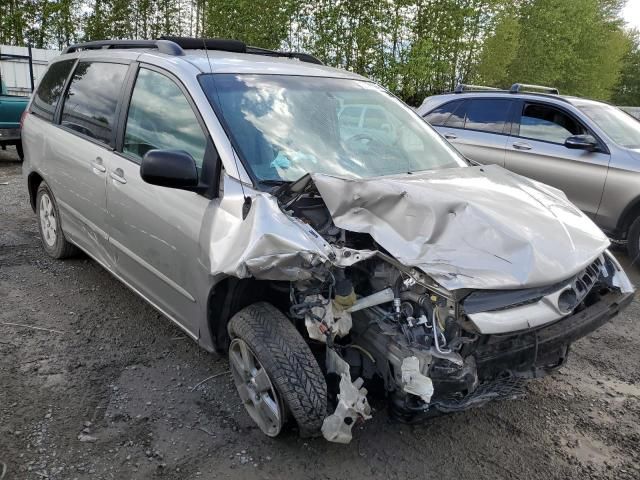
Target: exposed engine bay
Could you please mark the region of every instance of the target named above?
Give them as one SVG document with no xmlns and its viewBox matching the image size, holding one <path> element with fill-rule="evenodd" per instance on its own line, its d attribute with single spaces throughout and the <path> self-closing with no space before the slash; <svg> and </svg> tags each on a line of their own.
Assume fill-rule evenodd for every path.
<svg viewBox="0 0 640 480">
<path fill-rule="evenodd" d="M 327 440 L 348 444 L 354 423 L 371 418 L 371 409 L 367 397 L 369 386 L 380 386 L 389 400 L 392 415 L 401 421 L 412 422 L 437 414 L 459 411 L 482 405 L 491 400 L 515 398 L 524 395 L 523 379 L 541 376 L 562 365 L 566 359 L 571 342 L 598 327 L 617 312 L 612 313 L 599 323 L 591 321 L 588 312 L 606 303 L 607 296 L 633 290 L 616 273 L 622 269 L 606 250 L 583 270 L 567 279 L 541 287 L 508 290 L 446 289 L 419 269 L 401 264 L 367 233 L 349 231 L 336 226 L 324 200 L 309 178 L 280 188 L 275 193 L 283 212 L 309 225 L 346 261 L 351 256 L 359 256 L 351 262 L 343 261 L 340 266 L 316 267 L 311 278 L 290 282 L 290 317 L 297 320 L 308 335 L 309 341 L 329 377 L 333 377 L 335 411 L 325 419 L 321 432 Z"/>
</svg>

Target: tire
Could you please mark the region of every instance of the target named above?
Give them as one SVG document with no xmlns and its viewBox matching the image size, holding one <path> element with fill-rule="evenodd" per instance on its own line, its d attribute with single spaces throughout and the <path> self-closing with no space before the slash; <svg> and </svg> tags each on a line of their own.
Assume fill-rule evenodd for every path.
<svg viewBox="0 0 640 480">
<path fill-rule="evenodd" d="M 24 161 L 24 154 L 22 144 L 23 143 L 19 142 L 14 146 L 16 146 L 16 150 L 19 158 L 19 161 L 22 162 Z"/>
<path fill-rule="evenodd" d="M 285 315 L 267 302 L 258 302 L 245 308 L 233 316 L 228 325 L 228 331 L 232 341 L 229 350 L 230 365 L 238 391 L 249 414 L 266 435 L 276 437 L 289 414 L 295 420 L 301 437 L 317 436 L 327 413 L 327 385 L 323 374 L 315 358 L 303 338 Z M 283 413 L 279 428 L 265 429 L 252 412 L 251 400 L 247 401 L 241 390 L 243 383 L 250 385 L 236 367 L 237 357 L 236 346 L 241 348 L 244 342 L 259 364 L 267 374 Z"/>
<path fill-rule="evenodd" d="M 628 254 L 632 263 L 638 267 L 640 267 L 640 217 L 637 217 L 631 225 L 628 232 L 627 239 L 627 248 Z"/>
<path fill-rule="evenodd" d="M 61 227 L 60 218 L 58 207 L 54 197 L 46 183 L 42 182 L 37 189 L 36 204 L 36 211 L 40 235 L 44 249 L 48 255 L 56 259 L 61 259 L 70 257 L 78 253 L 77 247 L 68 242 L 65 237 Z"/>
</svg>

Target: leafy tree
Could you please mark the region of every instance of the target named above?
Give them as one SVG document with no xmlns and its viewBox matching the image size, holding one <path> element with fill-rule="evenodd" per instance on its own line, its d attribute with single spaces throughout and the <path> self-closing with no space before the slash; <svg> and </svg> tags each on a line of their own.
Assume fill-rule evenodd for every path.
<svg viewBox="0 0 640 480">
<path fill-rule="evenodd" d="M 554 85 L 566 93 L 638 104 L 638 39 L 624 30 L 619 14 L 625 0 L 197 0 L 0 0 L 0 43 L 14 45 L 32 44 L 37 47 L 62 47 L 79 40 L 138 38 L 147 39 L 167 35 L 178 35 L 235 38 L 263 48 L 305 51 L 314 54 L 329 65 L 348 69 L 376 80 L 408 102 L 418 104 L 425 96 L 452 89 L 458 81 L 475 82 L 504 87 L 516 81 Z"/>
<path fill-rule="evenodd" d="M 509 78 L 509 67 L 516 59 L 519 47 L 521 27 L 517 9 L 508 8 L 498 14 L 495 21 L 496 25 L 494 30 L 484 41 L 478 63 L 475 68 L 474 81 L 484 85 L 503 87 L 507 87 L 512 79 Z"/>
<path fill-rule="evenodd" d="M 634 31 L 629 33 L 628 49 L 623 59 L 623 66 L 620 73 L 619 81 L 612 97 L 612 101 L 619 105 L 630 106 L 640 106 L 640 32 Z"/>
<path fill-rule="evenodd" d="M 28 31 L 28 27 L 24 13 L 25 2 L 22 0 L 3 0 L 0 4 L 0 43 L 12 45 L 21 45 L 25 43 L 25 36 Z"/>
<path fill-rule="evenodd" d="M 205 36 L 238 39 L 255 46 L 272 49 L 279 47 L 289 34 L 289 19 L 293 14 L 299 2 L 292 0 L 217 0 L 208 3 L 205 8 L 206 22 L 203 29 Z"/>
<path fill-rule="evenodd" d="M 558 2 L 554 0 L 534 0 L 524 4 L 520 13 L 520 32 L 517 53 L 507 70 L 512 81 L 557 86 L 565 93 L 607 99 L 616 83 L 626 45 L 620 19 L 611 14 L 616 11 L 614 2 L 606 0 L 573 0 L 569 2 Z"/>
</svg>

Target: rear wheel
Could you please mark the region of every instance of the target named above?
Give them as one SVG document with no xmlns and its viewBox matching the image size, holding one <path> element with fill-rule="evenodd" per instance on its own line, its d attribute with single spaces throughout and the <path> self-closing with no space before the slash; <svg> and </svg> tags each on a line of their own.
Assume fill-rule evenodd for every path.
<svg viewBox="0 0 640 480">
<path fill-rule="evenodd" d="M 231 342 L 229 350 L 229 360 L 235 384 L 242 401 L 251 418 L 266 435 L 274 437 L 280 433 L 289 415 L 296 421 L 301 437 L 318 435 L 327 411 L 327 389 L 324 376 L 313 355 L 302 337 L 284 314 L 267 302 L 260 302 L 249 306 L 234 315 L 228 326 Z"/>
<path fill-rule="evenodd" d="M 633 264 L 640 267 L 640 217 L 637 217 L 630 227 L 627 238 L 627 248 L 629 256 Z"/>
<path fill-rule="evenodd" d="M 40 234 L 45 251 L 53 258 L 60 259 L 69 257 L 77 253 L 77 248 L 67 241 L 62 230 L 60 220 L 59 211 L 53 195 L 45 182 L 43 182 L 38 186 L 36 201 L 36 212 Z"/>
</svg>

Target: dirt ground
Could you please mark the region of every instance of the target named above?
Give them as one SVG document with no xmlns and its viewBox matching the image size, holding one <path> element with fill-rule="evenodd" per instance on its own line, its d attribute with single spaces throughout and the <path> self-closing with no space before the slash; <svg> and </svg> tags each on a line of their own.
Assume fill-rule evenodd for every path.
<svg viewBox="0 0 640 480">
<path fill-rule="evenodd" d="M 0 155 L 0 479 L 218 479 L 303 479 L 424 478 L 451 479 L 509 478 L 530 479 L 640 479 L 640 303 L 637 299 L 620 317 L 575 344 L 567 366 L 553 376 L 530 382 L 526 399 L 492 404 L 480 409 L 437 418 L 422 426 L 407 426 L 391 421 L 383 407 L 376 410 L 373 419 L 356 429 L 351 446 L 331 444 L 321 439 L 301 440 L 291 431 L 274 440 L 265 437 L 249 420 L 232 385 L 226 360 L 206 353 L 169 322 L 87 257 L 60 262 L 47 257 L 40 245 L 35 217 L 29 206 L 15 154 L 9 150 Z M 5 324 L 10 322 L 52 330 L 38 330 Z M 638 270 L 628 267 L 638 285 Z M 222 374 L 196 387 L 199 382 L 215 374 Z"/>
</svg>

